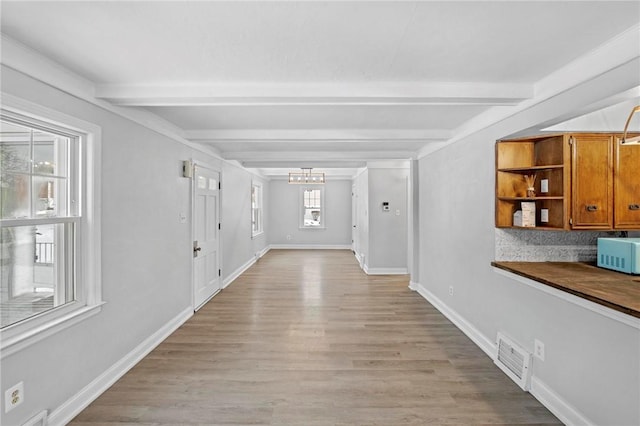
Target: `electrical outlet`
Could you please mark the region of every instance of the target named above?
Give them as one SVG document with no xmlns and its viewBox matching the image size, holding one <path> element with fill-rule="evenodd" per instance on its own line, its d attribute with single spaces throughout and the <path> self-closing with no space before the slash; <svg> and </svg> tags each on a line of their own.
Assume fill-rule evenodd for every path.
<svg viewBox="0 0 640 426">
<path fill-rule="evenodd" d="M 24 400 L 24 386 L 22 381 L 18 383 L 5 391 L 5 413 L 7 413 L 13 409 L 21 404 Z"/>
<path fill-rule="evenodd" d="M 286 239 L 289 240 L 293 239 L 292 238 L 292 236 L 290 235 L 286 235 Z"/>
<path fill-rule="evenodd" d="M 545 359 L 545 348 L 544 343 L 540 341 L 536 338 L 534 341 L 534 356 L 542 361 L 546 360 Z"/>
<path fill-rule="evenodd" d="M 450 286 L 449 289 L 449 295 L 452 296 L 454 295 L 454 290 L 453 286 Z"/>
</svg>

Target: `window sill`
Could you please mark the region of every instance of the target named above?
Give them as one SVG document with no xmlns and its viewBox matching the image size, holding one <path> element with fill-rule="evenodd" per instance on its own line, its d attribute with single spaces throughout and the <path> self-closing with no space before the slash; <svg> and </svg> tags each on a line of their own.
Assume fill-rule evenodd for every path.
<svg viewBox="0 0 640 426">
<path fill-rule="evenodd" d="M 298 230 L 326 230 L 326 227 L 322 226 L 317 226 L 319 227 L 313 226 L 303 226 L 298 228 L 300 229 Z"/>
<path fill-rule="evenodd" d="M 85 306 L 74 310 L 45 322 L 43 324 L 32 327 L 22 332 L 15 333 L 11 333 L 13 327 L 0 331 L 0 359 L 20 351 L 37 342 L 53 335 L 69 327 L 87 319 L 101 312 L 102 307 L 105 302 L 101 302 L 91 306 Z"/>
</svg>

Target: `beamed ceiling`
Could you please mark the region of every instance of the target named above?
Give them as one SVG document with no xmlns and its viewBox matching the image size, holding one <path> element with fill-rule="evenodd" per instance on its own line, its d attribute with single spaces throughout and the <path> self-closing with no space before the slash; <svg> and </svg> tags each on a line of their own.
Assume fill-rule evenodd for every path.
<svg viewBox="0 0 640 426">
<path fill-rule="evenodd" d="M 292 166 L 353 170 L 370 160 L 412 158 L 451 142 L 459 132 L 484 117 L 497 117 L 522 107 L 553 85 L 553 76 L 630 31 L 637 31 L 640 20 L 640 2 L 439 1 L 407 2 L 224 2 L 202 1 L 22 2 L 2 1 L 3 44 L 14 43 L 45 56 L 90 82 L 95 97 L 116 106 L 154 115 L 183 138 L 210 148 L 221 156 L 261 170 L 266 174 L 277 174 Z M 637 91 L 614 100 L 621 101 L 637 95 Z M 555 84 L 556 93 L 569 88 Z"/>
</svg>

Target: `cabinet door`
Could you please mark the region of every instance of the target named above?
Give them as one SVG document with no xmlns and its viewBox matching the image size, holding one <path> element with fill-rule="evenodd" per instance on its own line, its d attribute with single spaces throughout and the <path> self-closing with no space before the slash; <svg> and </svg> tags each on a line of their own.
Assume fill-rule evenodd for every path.
<svg viewBox="0 0 640 426">
<path fill-rule="evenodd" d="M 572 192 L 571 196 L 572 202 L 572 229 L 611 229 L 613 225 L 613 174 L 612 170 L 613 160 L 613 135 L 576 134 L 571 136 L 570 141 L 572 148 Z"/>
<path fill-rule="evenodd" d="M 640 146 L 636 145 L 621 145 L 617 138 L 615 141 L 615 157 L 614 180 L 615 227 L 619 229 L 640 229 Z"/>
</svg>

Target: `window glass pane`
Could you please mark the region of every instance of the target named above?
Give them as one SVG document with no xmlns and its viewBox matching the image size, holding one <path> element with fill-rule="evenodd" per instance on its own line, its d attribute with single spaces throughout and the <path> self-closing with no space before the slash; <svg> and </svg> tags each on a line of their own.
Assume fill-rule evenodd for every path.
<svg viewBox="0 0 640 426">
<path fill-rule="evenodd" d="M 70 223 L 61 223 L 32 226 L 0 227 L 0 307 L 1 327 L 5 327 L 74 300 L 75 292 L 72 274 L 68 273 L 64 259 L 70 257 L 74 225 Z"/>
<path fill-rule="evenodd" d="M 304 190 L 303 194 L 304 210 L 304 215 L 303 222 L 305 227 L 319 227 L 322 225 L 321 218 L 321 189 L 314 189 L 312 190 Z"/>
<path fill-rule="evenodd" d="M 262 232 L 262 217 L 261 212 L 262 208 L 262 204 L 261 187 L 257 185 L 252 185 L 251 192 L 252 221 L 252 232 L 254 235 L 258 233 Z"/>
<path fill-rule="evenodd" d="M 198 176 L 197 179 L 197 187 L 200 189 L 206 189 L 207 187 L 207 178 L 203 176 Z"/>
<path fill-rule="evenodd" d="M 30 209 L 29 196 L 30 192 L 29 187 L 30 175 L 26 174 L 19 174 L 8 172 L 2 169 L 0 180 L 0 210 L 2 219 L 11 218 L 26 218 L 30 216 Z"/>
<path fill-rule="evenodd" d="M 0 168 L 4 174 L 6 172 L 30 172 L 31 158 L 30 144 L 31 140 L 31 129 L 11 123 L 0 121 Z"/>
<path fill-rule="evenodd" d="M 32 180 L 34 185 L 32 189 L 34 212 L 32 217 L 53 216 L 64 216 L 66 212 L 65 204 L 63 198 L 66 181 L 65 179 L 50 177 L 34 176 Z"/>
<path fill-rule="evenodd" d="M 0 137 L 0 217 L 5 218 L 22 218 L 67 215 L 66 196 L 68 190 L 66 180 L 70 138 L 2 121 Z M 46 178 L 41 175 L 51 175 L 51 178 Z"/>
<path fill-rule="evenodd" d="M 33 174 L 45 174 L 65 177 L 67 174 L 65 168 L 69 142 L 69 138 L 63 137 L 40 131 L 34 131 L 33 136 L 34 140 L 33 149 Z"/>
</svg>

